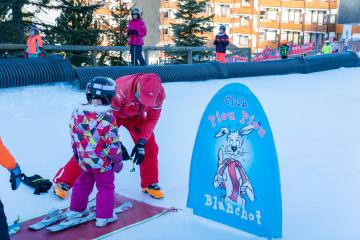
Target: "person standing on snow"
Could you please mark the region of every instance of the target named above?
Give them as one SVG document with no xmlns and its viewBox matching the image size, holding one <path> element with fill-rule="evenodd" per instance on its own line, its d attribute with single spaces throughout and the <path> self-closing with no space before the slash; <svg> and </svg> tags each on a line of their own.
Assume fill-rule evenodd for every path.
<svg viewBox="0 0 360 240">
<path fill-rule="evenodd" d="M 281 43 L 281 45 L 279 49 L 281 59 L 287 59 L 288 57 L 288 52 L 290 51 L 290 47 L 287 43 L 287 40 L 282 40 Z"/>
<path fill-rule="evenodd" d="M 116 80 L 116 95 L 112 100 L 112 106 L 114 110 L 114 114 L 118 127 L 123 126 L 128 130 L 135 144 L 131 153 L 134 163 L 140 166 L 141 187 L 143 192 L 148 194 L 152 197 L 158 199 L 163 198 L 164 194 L 158 184 L 158 146 L 155 139 L 154 130 L 160 117 L 162 109 L 162 104 L 166 96 L 159 76 L 153 73 L 137 74 L 122 77 Z M 64 167 L 60 169 L 54 178 L 54 191 L 56 195 L 65 198 L 68 190 L 70 189 L 80 173 L 80 169 L 73 157 Z M 122 153 L 124 161 L 130 159 L 129 155 L 122 145 Z"/>
<path fill-rule="evenodd" d="M 1 138 L 0 139 L 0 165 L 9 170 L 10 174 L 10 181 L 12 190 L 17 190 L 21 182 L 21 171 L 20 167 L 16 162 L 14 158 L 10 153 L 8 149 L 3 145 Z M 4 207 L 0 199 L 0 239 L 3 240 L 10 240 L 8 229 L 7 219 L 4 212 Z"/>
<path fill-rule="evenodd" d="M 223 25 L 220 25 L 219 29 L 219 33 L 216 35 L 215 39 L 214 44 L 216 47 L 216 58 L 215 56 L 216 61 L 218 61 L 222 63 L 226 63 L 225 56 L 226 58 L 226 48 L 229 44 L 229 38 L 227 34 L 225 33 L 226 29 L 227 28 Z"/>
<path fill-rule="evenodd" d="M 321 51 L 322 54 L 331 54 L 332 52 L 332 48 L 330 44 L 330 41 L 328 40 L 326 40 L 324 45 Z"/>
<path fill-rule="evenodd" d="M 25 58 L 35 58 L 42 57 L 43 47 L 43 42 L 37 26 L 35 25 L 31 25 L 30 30 L 29 36 L 27 40 L 27 47 L 25 53 Z"/>
<path fill-rule="evenodd" d="M 142 66 L 146 65 L 146 63 L 142 55 L 142 47 L 144 44 L 144 40 L 142 39 L 146 36 L 147 32 L 146 24 L 145 23 L 141 17 L 141 10 L 135 7 L 131 10 L 131 14 L 132 20 L 129 21 L 128 26 L 127 32 L 128 38 L 128 43 L 130 47 L 131 61 L 133 66 L 138 66 L 138 65 Z"/>
<path fill-rule="evenodd" d="M 73 152 L 74 157 L 81 169 L 80 175 L 75 182 L 71 199 L 70 210 L 67 214 L 67 218 L 71 219 L 83 216 L 86 211 L 89 197 L 96 183 L 98 192 L 96 196 L 96 227 L 103 227 L 109 223 L 117 221 L 117 216 L 113 212 L 115 200 L 114 172 L 119 173 L 123 166 L 121 152 L 121 144 L 119 138 L 118 129 L 116 125 L 116 121 L 110 106 L 111 100 L 115 95 L 115 83 L 112 79 L 103 77 L 97 77 L 87 82 L 86 93 L 88 103 L 77 107 L 72 113 L 70 127 Z"/>
</svg>

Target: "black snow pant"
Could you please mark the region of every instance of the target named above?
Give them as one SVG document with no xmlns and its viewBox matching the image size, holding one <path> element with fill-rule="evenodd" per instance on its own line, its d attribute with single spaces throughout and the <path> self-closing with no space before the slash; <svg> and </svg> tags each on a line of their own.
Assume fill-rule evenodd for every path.
<svg viewBox="0 0 360 240">
<path fill-rule="evenodd" d="M 140 45 L 130 45 L 130 49 L 132 65 L 135 66 L 145 66 L 146 64 L 145 60 L 142 54 L 142 46 Z"/>
<path fill-rule="evenodd" d="M 3 240 L 10 240 L 10 239 L 8 231 L 8 226 L 6 217 L 4 211 L 4 207 L 0 199 L 0 239 Z"/>
</svg>

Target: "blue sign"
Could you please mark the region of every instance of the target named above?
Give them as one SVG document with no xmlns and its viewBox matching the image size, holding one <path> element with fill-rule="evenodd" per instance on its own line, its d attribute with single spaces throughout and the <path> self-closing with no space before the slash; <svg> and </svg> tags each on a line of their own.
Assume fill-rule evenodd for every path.
<svg viewBox="0 0 360 240">
<path fill-rule="evenodd" d="M 246 86 L 237 83 L 228 85 L 223 88 L 213 97 L 202 116 L 193 151 L 189 185 L 188 207 L 193 209 L 194 214 L 226 224 L 259 236 L 271 238 L 282 238 L 282 213 L 280 179 L 276 152 L 272 134 L 269 123 L 261 105 L 255 96 Z"/>
</svg>

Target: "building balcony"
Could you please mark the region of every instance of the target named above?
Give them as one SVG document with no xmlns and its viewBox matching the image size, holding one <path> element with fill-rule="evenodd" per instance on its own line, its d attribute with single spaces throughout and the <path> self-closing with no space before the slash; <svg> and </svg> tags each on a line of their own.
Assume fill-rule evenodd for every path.
<svg viewBox="0 0 360 240">
<path fill-rule="evenodd" d="M 231 18 L 228 16 L 214 16 L 213 21 L 214 22 L 227 23 L 231 23 Z"/>
<path fill-rule="evenodd" d="M 235 2 L 232 0 L 222 0 L 220 1 L 216 1 L 223 4 L 232 4 Z"/>
<path fill-rule="evenodd" d="M 251 15 L 252 13 L 252 8 L 250 7 L 242 7 L 238 8 L 233 8 L 233 14 L 246 14 Z"/>
<path fill-rule="evenodd" d="M 330 9 L 337 9 L 338 7 L 338 0 L 330 0 Z"/>
<path fill-rule="evenodd" d="M 160 39 L 161 39 L 162 42 L 173 42 L 173 40 L 171 35 L 161 35 Z"/>
<path fill-rule="evenodd" d="M 279 29 L 279 27 L 280 27 L 278 22 L 276 21 L 265 21 L 261 20 L 258 24 L 259 27 L 262 28 L 268 28 Z"/>
<path fill-rule="evenodd" d="M 160 17 L 161 26 L 162 25 L 170 25 L 172 23 L 176 23 L 176 20 L 174 19 L 168 19 L 170 18 L 164 19 Z"/>
<path fill-rule="evenodd" d="M 96 14 L 111 15 L 111 11 L 109 9 L 105 8 L 100 8 L 95 11 Z"/>
<path fill-rule="evenodd" d="M 291 8 L 304 8 L 305 4 L 305 1 L 303 0 L 283 0 L 282 3 L 282 7 Z"/>
<path fill-rule="evenodd" d="M 306 8 L 317 9 L 325 9 L 323 10 L 329 9 L 331 5 L 329 0 L 306 0 L 305 2 L 305 6 Z M 336 6 L 335 8 L 337 8 Z"/>
<path fill-rule="evenodd" d="M 294 30 L 299 31 L 303 31 L 303 24 L 289 23 L 282 23 L 280 24 L 281 28 L 281 29 Z"/>
<path fill-rule="evenodd" d="M 241 34 L 251 34 L 252 28 L 248 26 L 241 26 L 239 27 L 235 27 L 231 28 L 231 35 L 232 33 Z"/>
<path fill-rule="evenodd" d="M 263 48 L 261 49 L 272 48 L 277 48 L 278 46 L 278 42 L 276 41 L 265 41 L 259 40 L 258 45 L 257 43 L 257 48 Z"/>
<path fill-rule="evenodd" d="M 327 25 L 323 25 L 309 24 L 305 24 L 304 29 L 304 31 L 315 32 L 324 32 L 324 33 L 328 31 L 328 29 Z"/>
<path fill-rule="evenodd" d="M 160 5 L 160 8 L 175 9 L 177 9 L 177 3 L 175 2 L 168 2 L 162 1 Z"/>
<path fill-rule="evenodd" d="M 328 27 L 328 32 L 336 32 L 336 24 L 329 24 Z"/>
<path fill-rule="evenodd" d="M 262 7 L 280 7 L 281 5 L 281 0 L 260 0 L 260 4 L 258 4 Z"/>
<path fill-rule="evenodd" d="M 242 26 L 238 27 L 233 27 L 231 30 L 231 35 L 232 33 L 239 34 L 245 34 L 250 35 L 252 32 L 252 28 L 251 28 L 248 26 Z"/>
</svg>

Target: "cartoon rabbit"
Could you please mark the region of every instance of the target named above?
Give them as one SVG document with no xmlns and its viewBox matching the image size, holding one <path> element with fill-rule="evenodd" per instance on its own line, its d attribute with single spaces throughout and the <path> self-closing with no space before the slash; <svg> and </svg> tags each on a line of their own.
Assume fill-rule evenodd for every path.
<svg viewBox="0 0 360 240">
<path fill-rule="evenodd" d="M 253 202 L 255 198 L 253 188 L 247 175 L 242 165 L 239 160 L 245 153 L 243 145 L 244 143 L 244 136 L 249 134 L 253 130 L 253 126 L 246 126 L 234 132 L 230 132 L 228 128 L 223 128 L 217 133 L 215 137 L 221 137 L 225 135 L 227 136 L 225 146 L 225 155 L 228 157 L 224 159 L 224 153 L 223 149 L 219 148 L 218 153 L 218 167 L 216 176 L 215 176 L 213 184 L 215 189 L 220 187 L 222 194 L 222 198 L 226 198 L 228 200 L 236 203 L 241 206 L 245 206 L 245 201 L 244 196 L 247 195 L 249 200 Z"/>
</svg>

